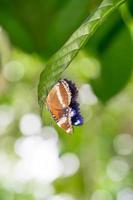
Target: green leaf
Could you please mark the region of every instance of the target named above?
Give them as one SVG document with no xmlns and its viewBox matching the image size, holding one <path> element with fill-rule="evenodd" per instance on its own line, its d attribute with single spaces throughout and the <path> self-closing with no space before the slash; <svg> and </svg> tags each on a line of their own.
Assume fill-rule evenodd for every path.
<svg viewBox="0 0 133 200">
<path fill-rule="evenodd" d="M 7 0 L 0 0 L 0 24 L 8 33 L 11 43 L 15 46 L 20 48 L 24 51 L 31 53 L 37 53 L 43 58 L 47 59 L 60 48 L 74 31 L 88 15 L 90 12 L 100 4 L 101 0 L 66 0 L 68 1 L 62 0 L 41 0 L 37 1 L 35 0 L 31 0 L 27 1 L 27 0 L 20 1 L 12 0 L 13 1 Z M 65 22 L 69 21 L 69 23 Z"/>
<path fill-rule="evenodd" d="M 49 23 L 49 28 L 46 34 L 46 43 L 45 47 L 47 50 L 46 49 L 45 54 L 48 58 L 49 57 L 59 49 L 67 40 L 76 29 L 80 26 L 83 21 L 89 14 L 91 11 L 96 9 L 102 0 L 78 0 L 70 0 L 68 1 L 64 1 L 62 6 L 63 6 L 55 15 L 53 18 L 51 23 Z M 70 23 L 65 23 L 68 22 Z"/>
<path fill-rule="evenodd" d="M 47 95 L 50 90 L 55 83 L 60 79 L 61 75 L 79 51 L 86 43 L 89 38 L 97 29 L 110 13 L 114 10 L 121 4 L 125 2 L 125 0 L 114 0 L 116 1 L 110 0 L 103 0 L 102 2 L 95 12 L 85 20 L 82 24 L 73 34 L 70 38 L 58 52 L 50 59 L 45 68 L 41 74 L 38 89 L 38 98 L 40 107 L 43 108 L 44 103 Z"/>
<path fill-rule="evenodd" d="M 107 48 L 106 46 L 106 51 L 100 56 L 101 70 L 101 76 L 97 79 L 92 81 L 92 85 L 94 90 L 96 94 L 99 98 L 101 100 L 104 102 L 108 101 L 108 100 L 119 92 L 126 84 L 131 76 L 133 67 L 133 59 L 132 55 L 133 49 L 133 43 L 129 32 L 126 27 L 125 27 L 121 29 L 119 34 L 117 33 L 108 44 Z"/>
<path fill-rule="evenodd" d="M 90 39 L 89 44 L 86 45 L 86 50 L 90 55 L 90 51 L 97 56 L 100 63 L 101 72 L 99 76 L 91 81 L 92 86 L 95 93 L 102 102 L 106 102 L 107 101 L 123 89 L 123 88 L 127 83 L 131 76 L 133 67 L 133 56 L 132 58 L 133 46 L 132 33 L 129 32 L 132 31 L 130 27 L 131 20 L 129 17 L 128 20 L 123 20 L 123 19 L 127 18 L 128 10 L 125 10 L 126 3 L 124 5 L 120 7 L 124 14 L 122 19 L 122 16 L 119 12 L 115 12 L 111 14 L 108 20 L 107 18 L 107 23 L 101 26 L 95 35 Z M 89 82 L 90 84 L 90 80 L 88 80 Z"/>
</svg>

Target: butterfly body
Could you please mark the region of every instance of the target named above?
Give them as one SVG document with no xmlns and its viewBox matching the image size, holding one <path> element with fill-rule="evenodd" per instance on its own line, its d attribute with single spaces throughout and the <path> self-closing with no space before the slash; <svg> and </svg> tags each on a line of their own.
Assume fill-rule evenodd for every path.
<svg viewBox="0 0 133 200">
<path fill-rule="evenodd" d="M 72 126 L 73 125 L 77 126 L 83 124 L 83 119 L 81 115 L 80 116 L 79 105 L 77 102 L 78 91 L 76 86 L 72 82 L 67 80 L 68 79 L 62 79 L 52 88 L 47 97 L 46 101 L 46 105 L 49 110 L 50 111 L 58 126 L 65 130 L 67 133 L 71 133 L 73 129 Z"/>
</svg>

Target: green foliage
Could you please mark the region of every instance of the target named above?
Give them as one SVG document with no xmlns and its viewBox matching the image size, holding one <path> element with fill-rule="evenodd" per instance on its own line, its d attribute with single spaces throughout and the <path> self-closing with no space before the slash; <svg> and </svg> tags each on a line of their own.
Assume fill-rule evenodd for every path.
<svg viewBox="0 0 133 200">
<path fill-rule="evenodd" d="M 99 59 L 101 67 L 101 72 L 100 76 L 96 79 L 91 81 L 94 90 L 96 94 L 101 100 L 105 102 L 120 91 L 126 84 L 130 77 L 131 77 L 133 65 L 133 56 L 132 58 L 133 47 L 132 45 L 133 43 L 131 34 L 128 29 L 125 25 L 122 18 L 121 18 L 120 14 L 116 13 L 114 13 L 110 18 L 105 25 L 100 28 L 95 36 L 94 35 L 90 41 L 90 43 L 86 48 L 89 53 L 89 49 L 91 46 L 91 51 L 96 52 L 97 56 Z M 110 26 L 107 25 L 109 24 Z"/>
<path fill-rule="evenodd" d="M 38 90 L 39 103 L 42 109 L 46 97 L 48 92 L 55 83 L 60 79 L 61 75 L 63 72 L 73 59 L 81 48 L 82 47 L 83 47 L 89 38 L 97 29 L 109 14 L 115 9 L 122 3 L 125 1 L 121 0 L 115 1 L 109 0 L 103 0 L 102 2 L 95 12 L 85 20 L 82 24 L 73 34 L 70 38 L 60 50 L 50 59 L 45 68 L 41 74 L 40 79 Z"/>
<path fill-rule="evenodd" d="M 58 199 L 89 200 L 102 198 L 102 200 L 115 200 L 119 198 L 128 198 L 128 194 L 132 199 L 133 177 L 132 169 L 133 157 L 133 76 L 132 72 L 133 64 L 133 5 L 132 0 L 127 0 L 126 3 L 119 7 L 124 1 L 120 0 L 115 1 L 109 0 L 103 1 L 100 6 L 101 0 L 28 0 L 0 0 L 0 7 L 0 120 L 0 200 L 38 200 L 42 199 L 49 200 Z M 78 127 L 74 127 L 74 132 L 70 135 L 65 134 L 55 123 L 50 124 L 50 119 L 52 119 L 50 112 L 42 112 L 42 120 L 40 114 L 40 109 L 38 105 L 38 100 L 37 89 L 39 77 L 42 70 L 44 70 L 42 74 L 39 86 L 40 104 L 45 109 L 44 102 L 47 94 L 52 86 L 59 78 L 64 77 L 74 81 L 79 89 L 79 101 L 82 114 L 84 118 L 84 124 Z M 61 47 L 65 42 L 65 45 L 50 59 L 46 62 L 49 57 Z M 52 125 L 52 127 L 46 126 L 46 124 Z M 67 67 L 71 61 L 70 67 Z M 70 36 L 70 40 L 66 41 Z M 41 123 L 43 119 L 45 123 Z M 87 17 L 86 21 L 83 20 Z"/>
<path fill-rule="evenodd" d="M 132 41 L 129 32 L 125 29 L 120 31 L 122 32 L 116 36 L 110 44 L 107 49 L 107 50 L 102 56 L 100 60 L 102 68 L 101 71 L 101 76 L 97 80 L 92 82 L 93 87 L 95 92 L 99 98 L 103 101 L 107 101 L 109 99 L 121 90 L 125 85 L 131 76 L 132 72 L 133 64 L 133 59 L 132 54 L 133 50 Z"/>
<path fill-rule="evenodd" d="M 81 23 L 87 16 L 89 12 L 91 12 L 99 4 L 101 0 L 67 0 L 69 1 L 63 0 L 46 0 L 48 1 L 41 0 L 35 1 L 37 0 L 28 0 L 30 1 L 22 0 L 18 1 L 14 0 L 10 1 L 1 0 L 0 5 L 0 23 L 8 33 L 12 43 L 17 47 L 18 47 L 29 53 L 36 52 L 43 57 L 48 57 L 58 50 L 65 41 Z M 70 23 L 66 23 L 67 20 Z"/>
</svg>

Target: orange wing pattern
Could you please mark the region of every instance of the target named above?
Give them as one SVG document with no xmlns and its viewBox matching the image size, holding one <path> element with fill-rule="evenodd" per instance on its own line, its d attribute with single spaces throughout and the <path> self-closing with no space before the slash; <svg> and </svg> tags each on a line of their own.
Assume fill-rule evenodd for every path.
<svg viewBox="0 0 133 200">
<path fill-rule="evenodd" d="M 60 81 L 61 83 L 59 88 L 61 96 L 62 96 L 62 100 L 63 102 L 66 106 L 67 108 L 70 104 L 71 100 L 71 93 L 68 85 L 66 81 L 62 80 L 64 81 Z"/>
<path fill-rule="evenodd" d="M 66 119 L 65 122 L 60 125 L 60 127 L 66 131 L 68 133 L 72 133 L 73 130 L 72 127 L 70 115 L 70 112 L 69 112 L 67 117 L 64 119 Z M 58 124 L 58 123 L 57 122 L 57 124 Z"/>
<path fill-rule="evenodd" d="M 52 88 L 47 97 L 46 101 L 46 105 L 51 113 L 53 117 L 59 126 L 63 129 L 68 133 L 72 132 L 72 127 L 70 115 L 70 109 L 69 107 L 71 99 L 71 94 L 68 85 L 64 80 L 60 81 Z"/>
<path fill-rule="evenodd" d="M 59 100 L 56 89 L 56 86 L 54 86 L 49 93 L 46 100 L 46 104 L 50 111 L 51 109 L 49 108 L 54 107 L 58 109 L 62 109 L 62 106 Z"/>
<path fill-rule="evenodd" d="M 66 114 L 65 109 L 63 113 L 63 110 L 52 109 L 52 107 L 50 111 L 54 119 L 57 123 L 57 125 L 63 129 L 68 133 L 72 132 L 72 126 L 70 118 L 70 109 Z"/>
</svg>

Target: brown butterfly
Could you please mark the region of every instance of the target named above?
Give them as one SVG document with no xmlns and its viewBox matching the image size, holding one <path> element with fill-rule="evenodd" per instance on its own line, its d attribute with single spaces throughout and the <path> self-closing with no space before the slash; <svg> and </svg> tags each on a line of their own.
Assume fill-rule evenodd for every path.
<svg viewBox="0 0 133 200">
<path fill-rule="evenodd" d="M 73 129 L 72 126 L 73 125 L 78 126 L 76 125 L 80 125 L 83 123 L 83 119 L 79 112 L 79 104 L 76 102 L 78 91 L 76 87 L 72 82 L 67 80 L 68 79 L 62 79 L 52 88 L 47 97 L 46 101 L 46 105 L 49 111 L 50 111 L 58 126 L 65 130 L 67 133 L 71 133 Z"/>
</svg>

